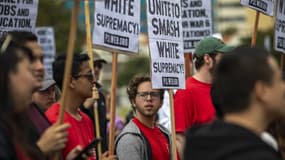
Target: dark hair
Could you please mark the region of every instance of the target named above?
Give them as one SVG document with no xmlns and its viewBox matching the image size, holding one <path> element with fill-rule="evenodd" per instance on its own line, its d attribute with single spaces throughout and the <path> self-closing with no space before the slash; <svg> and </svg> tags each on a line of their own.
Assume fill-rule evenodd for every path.
<svg viewBox="0 0 285 160">
<path fill-rule="evenodd" d="M 9 143 L 15 144 L 21 147 L 22 151 L 30 157 L 34 159 L 38 159 L 41 158 L 41 154 L 37 148 L 35 142 L 33 142 L 30 135 L 31 131 L 31 124 L 28 119 L 25 111 L 21 112 L 15 112 L 14 108 L 13 97 L 11 94 L 9 86 L 10 86 L 9 73 L 18 71 L 18 65 L 22 60 L 27 59 L 33 62 L 33 55 L 31 50 L 14 42 L 13 37 L 10 35 L 3 39 L 0 43 L 1 48 L 0 55 L 0 115 L 0 126 L 1 132 L 4 132 L 9 135 L 10 138 L 6 140 L 11 142 Z M 8 40 L 9 36 L 12 39 Z"/>
<path fill-rule="evenodd" d="M 197 56 L 195 53 L 193 57 L 193 58 L 195 61 L 194 60 L 195 67 L 198 71 L 205 63 L 204 59 L 204 55 L 202 56 Z M 208 54 L 215 62 L 215 58 L 217 54 L 218 53 L 210 53 Z"/>
<path fill-rule="evenodd" d="M 65 64 L 67 56 L 64 52 L 63 54 L 60 54 L 53 63 L 53 77 L 56 82 L 57 86 L 62 90 L 63 81 L 65 66 Z M 89 60 L 89 58 L 87 54 L 74 54 L 73 57 L 72 68 L 71 72 L 71 76 L 75 77 L 75 75 L 76 77 L 81 70 L 81 67 L 82 63 Z"/>
<path fill-rule="evenodd" d="M 144 82 L 151 82 L 151 80 L 150 76 L 141 74 L 137 74 L 139 75 L 136 75 L 131 79 L 127 88 L 127 92 L 128 96 L 129 99 L 131 104 L 134 105 L 132 104 L 132 100 L 134 100 L 137 94 L 137 90 L 139 85 Z M 163 100 L 164 96 L 164 90 L 162 89 L 159 90 L 160 94 L 160 99 Z M 131 107 L 134 108 L 133 106 Z"/>
<path fill-rule="evenodd" d="M 7 35 L 6 36 L 9 35 L 11 35 L 13 37 L 13 41 L 20 44 L 25 45 L 25 43 L 31 41 L 36 41 L 37 43 L 37 39 L 38 40 L 36 35 L 34 33 L 26 31 L 9 31 Z M 4 37 L 5 39 L 5 35 Z"/>
<path fill-rule="evenodd" d="M 250 103 L 250 96 L 254 88 L 257 81 L 261 81 L 265 83 L 270 85 L 272 83 L 272 79 L 273 71 L 268 61 L 269 55 L 265 50 L 260 49 L 256 48 L 242 47 L 238 47 L 230 53 L 223 55 L 218 65 L 214 72 L 214 76 L 212 86 L 212 92 L 211 94 L 214 99 L 215 104 L 217 105 L 223 114 L 244 111 Z"/>
</svg>

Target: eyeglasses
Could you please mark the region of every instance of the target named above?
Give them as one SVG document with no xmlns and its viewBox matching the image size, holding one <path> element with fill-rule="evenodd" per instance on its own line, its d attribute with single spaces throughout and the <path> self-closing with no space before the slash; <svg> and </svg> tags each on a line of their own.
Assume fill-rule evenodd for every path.
<svg viewBox="0 0 285 160">
<path fill-rule="evenodd" d="M 156 99 L 160 98 L 160 92 L 137 92 L 137 95 L 143 99 L 146 100 L 148 96 L 149 94 L 152 99 Z"/>
<path fill-rule="evenodd" d="M 88 79 L 89 81 L 93 81 L 94 80 L 93 75 L 92 73 L 87 73 L 89 74 L 79 74 L 75 76 L 72 76 L 75 78 L 84 77 Z"/>
</svg>

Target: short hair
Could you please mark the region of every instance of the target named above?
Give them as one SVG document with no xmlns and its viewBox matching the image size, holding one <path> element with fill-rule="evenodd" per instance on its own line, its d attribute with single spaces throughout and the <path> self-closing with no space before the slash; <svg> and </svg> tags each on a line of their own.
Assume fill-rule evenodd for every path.
<svg viewBox="0 0 285 160">
<path fill-rule="evenodd" d="M 127 88 L 127 92 L 130 103 L 133 105 L 132 103 L 132 102 L 135 98 L 137 94 L 138 87 L 141 83 L 146 82 L 151 82 L 151 80 L 150 76 L 141 74 L 138 74 L 136 75 L 131 79 Z M 160 95 L 160 99 L 163 100 L 164 96 L 164 91 L 163 89 L 159 89 Z M 133 109 L 134 107 L 132 105 L 132 107 Z"/>
<path fill-rule="evenodd" d="M 270 65 L 268 60 L 270 56 L 266 51 L 258 48 L 238 47 L 230 53 L 223 55 L 221 59 L 214 72 L 214 75 L 211 94 L 214 101 L 217 106 L 223 114 L 240 112 L 246 110 L 250 102 L 250 96 L 254 88 L 257 81 L 261 81 L 269 85 L 272 83 L 273 71 Z"/>
<path fill-rule="evenodd" d="M 194 56 L 193 56 L 195 68 L 198 70 L 205 64 L 204 57 L 206 55 L 201 56 L 197 56 L 195 53 Z M 208 54 L 214 61 L 215 59 L 215 58 L 217 54 L 218 53 L 210 53 Z"/>
<path fill-rule="evenodd" d="M 23 45 L 28 42 L 33 41 L 37 42 L 38 41 L 37 37 L 34 33 L 26 31 L 9 31 L 7 35 L 6 36 L 4 36 L 4 38 L 8 35 L 11 35 L 13 37 L 13 41 L 15 42 Z"/>
<path fill-rule="evenodd" d="M 57 57 L 53 63 L 53 77 L 56 82 L 57 86 L 62 90 L 63 81 L 65 66 L 67 56 L 66 53 L 64 53 L 57 56 Z M 89 59 L 88 55 L 86 54 L 74 54 L 73 57 L 72 68 L 71 72 L 71 76 L 75 77 L 75 75 L 76 77 L 81 70 L 81 67 L 82 63 L 88 61 Z"/>
</svg>

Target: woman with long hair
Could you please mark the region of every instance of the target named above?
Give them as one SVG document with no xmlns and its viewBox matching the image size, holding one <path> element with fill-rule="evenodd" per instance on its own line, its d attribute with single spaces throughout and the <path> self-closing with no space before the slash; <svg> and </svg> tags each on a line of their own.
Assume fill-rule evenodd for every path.
<svg viewBox="0 0 285 160">
<path fill-rule="evenodd" d="M 24 47 L 19 44 L 15 43 L 12 36 L 8 35 L 0 44 L 1 48 L 0 49 L 0 159 L 5 160 L 20 159 L 18 160 L 27 159 L 42 159 L 41 153 L 32 139 L 33 138 L 29 136 L 33 127 L 29 125 L 28 119 L 26 116 L 26 110 L 28 107 L 31 100 L 32 92 L 33 92 L 35 79 L 32 73 L 31 64 L 33 60 L 33 56 L 32 52 L 28 48 Z"/>
</svg>

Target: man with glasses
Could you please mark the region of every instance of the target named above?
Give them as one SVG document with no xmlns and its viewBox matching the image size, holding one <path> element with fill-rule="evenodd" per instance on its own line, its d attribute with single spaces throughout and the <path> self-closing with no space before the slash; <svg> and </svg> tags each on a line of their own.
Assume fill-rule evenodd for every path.
<svg viewBox="0 0 285 160">
<path fill-rule="evenodd" d="M 118 159 L 123 160 L 170 160 L 171 158 L 170 138 L 167 130 L 161 126 L 155 123 L 155 119 L 158 111 L 162 104 L 164 91 L 161 89 L 153 89 L 151 84 L 151 80 L 149 76 L 138 75 L 132 78 L 127 89 L 128 96 L 133 109 L 135 113 L 135 117 L 130 121 L 116 139 L 115 146 Z"/>
<path fill-rule="evenodd" d="M 102 65 L 107 63 L 107 61 L 103 59 L 94 51 L 93 50 L 94 78 L 94 82 L 99 96 L 97 100 L 97 108 L 99 117 L 99 121 L 100 135 L 102 138 L 101 144 L 102 148 L 102 150 L 104 153 L 107 149 L 107 133 L 106 135 L 107 128 L 106 109 L 106 102 L 105 97 L 102 92 L 102 86 L 98 81 L 103 67 L 104 66 Z M 92 98 L 88 98 L 80 107 L 81 111 L 85 113 L 94 121 L 94 108 L 93 110 L 94 103 L 94 99 Z M 87 51 L 84 51 L 80 54 L 87 54 Z M 97 155 L 99 155 L 98 152 Z"/>
<path fill-rule="evenodd" d="M 72 125 L 68 130 L 68 140 L 65 147 L 62 151 L 63 159 L 68 159 L 72 157 L 72 153 L 76 152 L 88 145 L 94 138 L 94 128 L 91 119 L 84 113 L 79 110 L 79 106 L 88 98 L 92 96 L 93 75 L 90 67 L 88 63 L 89 57 L 85 54 L 74 54 L 72 65 L 72 69 L 70 77 L 70 82 L 67 88 L 67 98 L 64 115 L 64 123 L 68 123 Z M 53 77 L 56 82 L 57 86 L 61 89 L 63 88 L 63 78 L 66 59 L 66 54 L 58 56 L 53 64 Z M 60 99 L 58 103 L 53 104 L 45 113 L 47 117 L 52 124 L 57 122 L 60 110 L 60 103 L 62 99 Z M 91 159 L 95 159 L 95 148 L 90 157 Z"/>
</svg>

